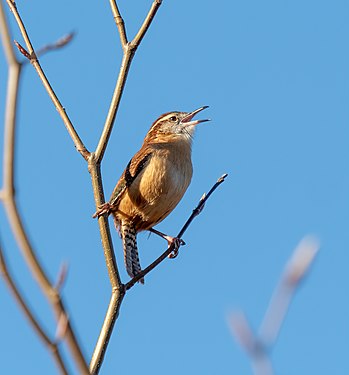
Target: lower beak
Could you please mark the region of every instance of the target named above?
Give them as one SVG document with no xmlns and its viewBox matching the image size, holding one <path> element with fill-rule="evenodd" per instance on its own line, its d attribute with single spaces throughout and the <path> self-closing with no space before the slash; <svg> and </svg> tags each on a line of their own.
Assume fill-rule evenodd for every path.
<svg viewBox="0 0 349 375">
<path fill-rule="evenodd" d="M 193 126 L 198 124 L 204 122 L 210 121 L 210 119 L 197 120 L 191 121 L 195 115 L 207 108 L 209 107 L 207 106 L 203 106 L 189 113 L 181 120 L 181 124 L 185 125 L 186 126 Z"/>
</svg>

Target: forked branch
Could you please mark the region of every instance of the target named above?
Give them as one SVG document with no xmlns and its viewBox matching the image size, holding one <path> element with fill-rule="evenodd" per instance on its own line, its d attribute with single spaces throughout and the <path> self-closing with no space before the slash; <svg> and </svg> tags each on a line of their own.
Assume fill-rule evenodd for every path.
<svg viewBox="0 0 349 375">
<path fill-rule="evenodd" d="M 11 0 L 6 0 L 14 16 L 19 28 L 25 43 L 26 49 L 18 43 L 17 44 L 21 53 L 30 60 L 31 63 L 37 72 L 47 92 L 61 117 L 64 123 L 69 134 L 73 141 L 78 152 L 83 156 L 85 160 L 88 160 L 90 154 L 84 145 L 73 125 L 65 110 L 54 91 L 49 82 L 39 62 L 37 55 L 34 50 L 34 49 L 23 22 L 17 9 L 16 3 Z"/>
<path fill-rule="evenodd" d="M 273 369 L 269 354 L 277 339 L 291 302 L 301 282 L 307 274 L 317 255 L 319 246 L 316 240 L 309 238 L 304 238 L 294 251 L 292 256 L 286 265 L 285 269 L 275 290 L 258 333 L 254 333 L 244 313 L 242 312 L 236 312 L 230 316 L 230 324 L 232 331 L 241 347 L 246 351 L 250 358 L 255 375 L 273 375 Z"/>
<path fill-rule="evenodd" d="M 130 66 L 135 53 L 151 24 L 162 2 L 162 0 L 154 0 L 148 13 L 143 23 L 133 40 L 129 42 L 126 33 L 125 24 L 119 10 L 115 0 L 110 0 L 111 9 L 119 32 L 121 44 L 123 49 L 123 56 L 120 69 L 119 74 L 114 91 L 102 134 L 95 152 L 95 159 L 98 164 L 102 161 L 113 127 L 118 109 L 125 85 Z"/>
</svg>

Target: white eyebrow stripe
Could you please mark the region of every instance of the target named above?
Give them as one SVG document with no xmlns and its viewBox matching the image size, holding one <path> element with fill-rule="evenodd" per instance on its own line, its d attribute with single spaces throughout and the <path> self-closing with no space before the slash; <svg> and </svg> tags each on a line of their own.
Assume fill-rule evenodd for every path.
<svg viewBox="0 0 349 375">
<path fill-rule="evenodd" d="M 173 112 L 165 115 L 164 115 L 158 119 L 159 120 L 155 122 L 157 123 L 161 121 L 165 121 L 178 114 L 175 113 Z"/>
<path fill-rule="evenodd" d="M 178 116 L 178 113 L 180 112 L 172 112 L 165 114 L 160 117 L 152 126 L 150 129 L 150 130 L 154 128 L 158 123 L 159 125 L 159 122 L 165 121 L 169 119 L 173 116 Z"/>
<path fill-rule="evenodd" d="M 178 114 L 174 113 L 169 113 L 171 114 L 164 115 L 161 119 L 161 120 L 165 120 L 169 119 L 174 116 Z"/>
</svg>

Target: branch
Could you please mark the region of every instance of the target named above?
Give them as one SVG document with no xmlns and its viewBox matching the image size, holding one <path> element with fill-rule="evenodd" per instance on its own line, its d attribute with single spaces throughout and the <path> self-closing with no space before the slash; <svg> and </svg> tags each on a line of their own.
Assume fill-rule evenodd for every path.
<svg viewBox="0 0 349 375">
<path fill-rule="evenodd" d="M 48 348 L 52 355 L 55 361 L 57 366 L 62 374 L 68 374 L 68 371 L 57 342 L 50 339 L 44 328 L 35 316 L 25 299 L 22 293 L 19 289 L 9 269 L 2 250 L 0 245 L 0 272 L 4 279 L 8 287 L 13 296 L 26 318 L 27 318 L 33 329 L 39 337 Z"/>
<path fill-rule="evenodd" d="M 110 4 L 111 8 L 114 18 L 119 33 L 121 45 L 123 49 L 124 50 L 128 42 L 127 36 L 126 33 L 125 25 L 118 8 L 117 4 L 115 0 L 110 0 Z"/>
<path fill-rule="evenodd" d="M 22 54 L 27 58 L 28 58 L 35 69 L 45 88 L 62 119 L 70 136 L 73 141 L 78 152 L 82 155 L 85 160 L 88 160 L 90 154 L 82 142 L 65 110 L 54 91 L 49 82 L 40 64 L 31 42 L 23 22 L 20 16 L 15 2 L 11 0 L 6 0 L 8 5 L 14 16 L 24 40 L 26 45 L 27 50 L 16 41 L 16 44 Z"/>
<path fill-rule="evenodd" d="M 272 375 L 273 371 L 269 353 L 274 346 L 291 303 L 301 282 L 309 271 L 310 267 L 314 261 L 319 249 L 318 243 L 313 239 L 305 237 L 294 251 L 292 256 L 288 262 L 277 286 L 276 287 L 266 312 L 258 334 L 255 334 L 250 326 L 244 313 L 241 312 L 235 313 L 230 317 L 230 324 L 232 331 L 241 347 L 243 347 L 250 357 L 255 375 Z"/>
<path fill-rule="evenodd" d="M 138 48 L 142 40 L 149 28 L 162 2 L 162 0 L 154 0 L 148 13 L 143 23 L 138 32 L 134 38 L 131 42 L 131 45 L 132 43 L 134 49 Z"/>
<path fill-rule="evenodd" d="M 124 22 L 121 16 L 115 0 L 110 0 L 113 15 L 117 25 L 123 50 L 123 55 L 120 70 L 109 109 L 104 127 L 98 144 L 95 152 L 95 156 L 97 163 L 100 163 L 103 158 L 113 127 L 118 109 L 125 85 L 130 66 L 135 53 L 142 40 L 150 26 L 157 11 L 161 4 L 162 0 L 154 0 L 148 13 L 142 25 L 133 40 L 128 43 L 126 33 Z"/>
<path fill-rule="evenodd" d="M 40 48 L 37 52 L 37 56 L 41 56 L 47 53 L 47 52 L 57 50 L 64 47 L 71 42 L 75 35 L 75 33 L 73 32 L 71 32 L 66 35 L 58 39 L 56 42 L 48 44 Z"/>
<path fill-rule="evenodd" d="M 15 197 L 14 166 L 15 144 L 16 116 L 17 103 L 20 72 L 20 65 L 17 59 L 12 59 L 12 53 L 8 52 L 9 74 L 7 92 L 7 101 L 5 111 L 4 148 L 3 171 L 3 187 L 1 193 L 1 199 L 4 205 L 10 225 L 27 264 L 43 292 L 49 301 L 58 321 L 62 314 L 67 315 L 65 307 L 60 295 L 57 290 L 53 287 L 46 273 L 41 265 L 31 244 L 23 225 L 21 217 L 18 210 Z M 68 322 L 65 336 L 73 357 L 82 374 L 89 374 L 87 365 L 70 322 Z M 14 3 L 7 0 L 12 11 L 19 17 Z M 2 7 L 1 8 L 1 21 L 5 20 L 3 16 Z M 8 39 L 8 30 L 7 32 L 3 38 Z M 2 22 L 2 28 L 6 27 Z"/>
<path fill-rule="evenodd" d="M 109 277 L 110 282 L 113 289 L 120 289 L 122 284 L 119 274 L 112 242 L 109 224 L 107 217 L 101 216 L 98 221 L 101 239 Z M 98 207 L 105 202 L 104 194 L 101 176 L 100 165 L 98 165 L 93 156 L 90 161 L 89 167 L 89 171 L 91 175 L 93 189 L 95 202 L 97 207 Z"/>
<path fill-rule="evenodd" d="M 95 151 L 91 156 L 89 162 L 89 169 L 91 176 L 95 202 L 97 209 L 105 200 L 100 170 L 100 166 L 112 131 L 129 70 L 134 56 L 137 49 L 148 29 L 158 9 L 161 4 L 161 0 L 154 0 L 154 1 L 141 27 L 132 42 L 128 42 L 125 26 L 124 22 L 117 5 L 116 0 L 110 0 L 110 5 L 119 33 L 121 45 L 123 49 L 123 56 L 118 77 L 105 123 L 101 136 Z M 112 244 L 108 220 L 104 217 L 100 217 L 98 221 L 109 277 L 112 287 L 112 293 L 105 319 L 90 362 L 90 370 L 92 374 L 98 374 L 103 361 L 112 332 L 125 292 L 124 286 L 121 282 L 118 271 Z"/>
<path fill-rule="evenodd" d="M 131 62 L 134 56 L 134 51 L 128 47 L 130 45 L 128 44 L 124 51 L 119 74 L 114 91 L 104 127 L 98 144 L 95 153 L 95 158 L 97 163 L 100 164 L 102 160 L 110 137 L 113 127 L 116 116 L 119 106 L 121 98 L 125 85 Z"/>
<path fill-rule="evenodd" d="M 19 64 L 19 62 L 17 61 L 15 53 L 13 49 L 12 41 L 6 19 L 5 12 L 3 6 L 2 1 L 0 1 L 0 32 L 2 40 L 2 43 L 4 47 L 4 50 L 8 65 L 10 66 Z"/>
<path fill-rule="evenodd" d="M 125 288 L 120 289 L 113 289 L 107 312 L 100 333 L 97 343 L 92 356 L 90 364 L 90 373 L 94 375 L 99 373 L 101 366 L 103 362 L 104 358 L 111 335 L 113 331 L 114 325 L 118 317 L 121 304 L 125 295 Z"/>
<path fill-rule="evenodd" d="M 124 297 L 126 291 L 133 287 L 137 281 L 147 274 L 165 259 L 174 250 L 174 245 L 171 245 L 165 252 L 150 265 L 126 284 L 127 285 L 120 284 L 119 288 L 113 290 L 111 298 L 103 325 L 91 360 L 90 367 L 91 374 L 98 374 L 99 372 L 114 325 L 119 313 L 120 306 Z M 221 177 L 220 177 L 207 194 L 203 195 L 198 204 L 180 231 L 177 237 L 181 238 L 195 217 L 199 215 L 202 211 L 206 202 L 211 195 L 226 178 L 228 174 L 225 174 Z M 103 219 L 105 218 L 101 216 L 99 220 Z"/>
<path fill-rule="evenodd" d="M 73 32 L 70 33 L 57 40 L 56 42 L 48 44 L 42 47 L 37 51 L 36 56 L 42 56 L 48 52 L 60 49 L 70 43 L 74 36 Z M 14 41 L 15 44 L 19 51 L 27 60 L 23 61 L 26 62 L 31 62 L 31 57 L 32 57 L 28 51 L 21 45 L 16 41 Z"/>
<path fill-rule="evenodd" d="M 177 236 L 178 239 L 181 239 L 184 234 L 196 216 L 200 214 L 204 208 L 206 202 L 214 191 L 219 187 L 219 185 L 223 183 L 228 174 L 223 174 L 212 187 L 208 193 L 203 195 L 200 200 L 197 206 L 192 213 L 181 229 Z M 176 244 L 172 243 L 165 252 L 164 252 L 152 263 L 133 278 L 129 282 L 125 284 L 126 291 L 130 289 L 134 286 L 136 282 L 140 280 L 157 266 L 172 253 L 175 249 L 175 245 Z"/>
<path fill-rule="evenodd" d="M 19 85 L 21 74 L 21 64 L 16 57 L 13 48 L 13 44 L 9 42 L 10 38 L 9 28 L 8 30 L 7 22 L 2 5 L 0 1 L 0 23 L 2 39 L 5 49 L 5 53 L 7 58 L 8 68 L 8 75 L 6 99 L 5 112 L 4 147 L 3 170 L 3 182 L 4 186 L 1 195 L 1 199 L 5 199 L 7 194 L 14 194 L 14 136 L 16 128 L 16 117 Z"/>
<path fill-rule="evenodd" d="M 259 334 L 264 344 L 269 346 L 276 342 L 278 336 L 290 305 L 301 282 L 308 273 L 314 261 L 319 249 L 319 244 L 314 238 L 307 237 L 302 240 L 294 251 L 285 268 L 278 285 L 276 288 L 272 297 L 261 326 Z"/>
<path fill-rule="evenodd" d="M 28 237 L 18 210 L 15 198 L 14 191 L 13 177 L 14 173 L 13 163 L 14 125 L 7 121 L 5 134 L 4 157 L 4 185 L 1 197 L 13 232 L 24 257 L 34 277 L 51 304 L 57 319 L 63 313 L 65 314 L 66 309 L 60 295 L 52 285 L 49 279 L 39 261 Z M 74 358 L 82 374 L 88 374 L 88 369 L 84 358 L 72 327 L 70 323 L 68 323 L 66 339 Z M 16 112 L 11 107 L 8 112 Z M 9 92 L 8 99 L 11 96 Z"/>
</svg>

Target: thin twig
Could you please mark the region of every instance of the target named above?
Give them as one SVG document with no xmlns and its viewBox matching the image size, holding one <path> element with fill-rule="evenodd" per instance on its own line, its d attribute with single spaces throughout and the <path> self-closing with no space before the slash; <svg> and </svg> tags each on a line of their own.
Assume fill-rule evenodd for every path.
<svg viewBox="0 0 349 375">
<path fill-rule="evenodd" d="M 196 216 L 198 216 L 202 211 L 204 207 L 206 202 L 213 192 L 217 189 L 219 185 L 223 183 L 228 174 L 225 174 L 220 177 L 212 187 L 208 193 L 203 195 L 199 202 L 197 206 L 192 213 L 179 232 L 177 236 L 180 240 Z M 176 244 L 172 243 L 165 252 L 164 252 L 153 262 L 147 267 L 139 273 L 127 283 L 126 282 L 125 287 L 126 291 L 133 287 L 137 281 L 141 279 L 151 271 L 172 253 L 175 249 L 175 245 Z"/>
<path fill-rule="evenodd" d="M 73 32 L 70 33 L 60 38 L 55 42 L 54 43 L 50 43 L 42 47 L 37 51 L 36 55 L 41 57 L 42 56 L 48 52 L 52 51 L 57 50 L 64 47 L 71 42 L 74 37 L 75 33 Z"/>
<path fill-rule="evenodd" d="M 54 91 L 49 82 L 40 64 L 23 22 L 17 9 L 16 3 L 11 0 L 6 0 L 14 16 L 19 28 L 26 45 L 27 50 L 17 42 L 16 44 L 19 48 L 21 53 L 25 55 L 30 61 L 33 66 L 37 72 L 47 92 L 61 117 L 72 140 L 78 152 L 82 155 L 85 160 L 88 160 L 90 154 L 84 145 L 73 125 L 65 110 Z"/>
<path fill-rule="evenodd" d="M 127 40 L 124 22 L 121 16 L 115 0 L 110 0 L 112 10 L 118 29 L 123 50 L 124 51 L 119 74 L 114 91 L 110 106 L 102 133 L 95 152 L 95 156 L 97 163 L 100 163 L 103 158 L 113 127 L 118 109 L 125 85 L 130 66 L 135 53 L 138 47 L 150 26 L 151 23 L 155 15 L 161 4 L 161 0 L 154 0 L 150 9 L 142 25 L 134 38 L 131 42 L 127 42 Z"/>
<path fill-rule="evenodd" d="M 60 292 L 66 280 L 68 271 L 68 267 L 67 263 L 63 263 L 61 266 L 59 271 L 58 274 L 57 280 L 54 287 L 58 292 Z"/>
<path fill-rule="evenodd" d="M 38 336 L 49 349 L 55 361 L 58 368 L 62 374 L 68 374 L 67 365 L 66 365 L 61 352 L 59 348 L 58 343 L 51 340 L 39 321 L 35 316 L 24 297 L 13 277 L 10 271 L 5 258 L 3 251 L 0 245 L 0 273 L 3 277 L 8 287 L 23 313 L 28 320 L 31 325 Z"/>
<path fill-rule="evenodd" d="M 113 15 L 119 33 L 121 45 L 123 49 L 124 50 L 128 42 L 125 26 L 124 21 L 119 11 L 118 6 L 115 0 L 110 0 L 110 5 Z"/>
<path fill-rule="evenodd" d="M 142 25 L 134 38 L 131 42 L 132 45 L 134 49 L 138 48 L 138 47 L 149 28 L 159 8 L 162 3 L 162 0 L 154 0 L 148 13 Z"/>
<path fill-rule="evenodd" d="M 287 264 L 279 282 L 276 287 L 266 312 L 258 333 L 255 334 L 247 320 L 245 314 L 241 312 L 235 312 L 230 318 L 230 324 L 232 331 L 240 345 L 242 346 L 250 357 L 255 375 L 273 375 L 272 363 L 269 354 L 275 344 L 278 337 L 291 303 L 298 288 L 301 281 L 309 271 L 310 267 L 314 261 L 319 248 L 317 241 L 305 237 L 294 251 L 292 256 Z"/>
<path fill-rule="evenodd" d="M 126 82 L 127 75 L 130 68 L 131 62 L 134 56 L 134 50 L 130 49 L 128 43 L 122 59 L 119 75 L 117 80 L 116 85 L 111 102 L 104 127 L 98 144 L 95 153 L 95 158 L 97 163 L 100 164 L 102 160 L 110 137 L 113 127 L 116 116 L 119 106 L 121 98 Z"/>
</svg>

